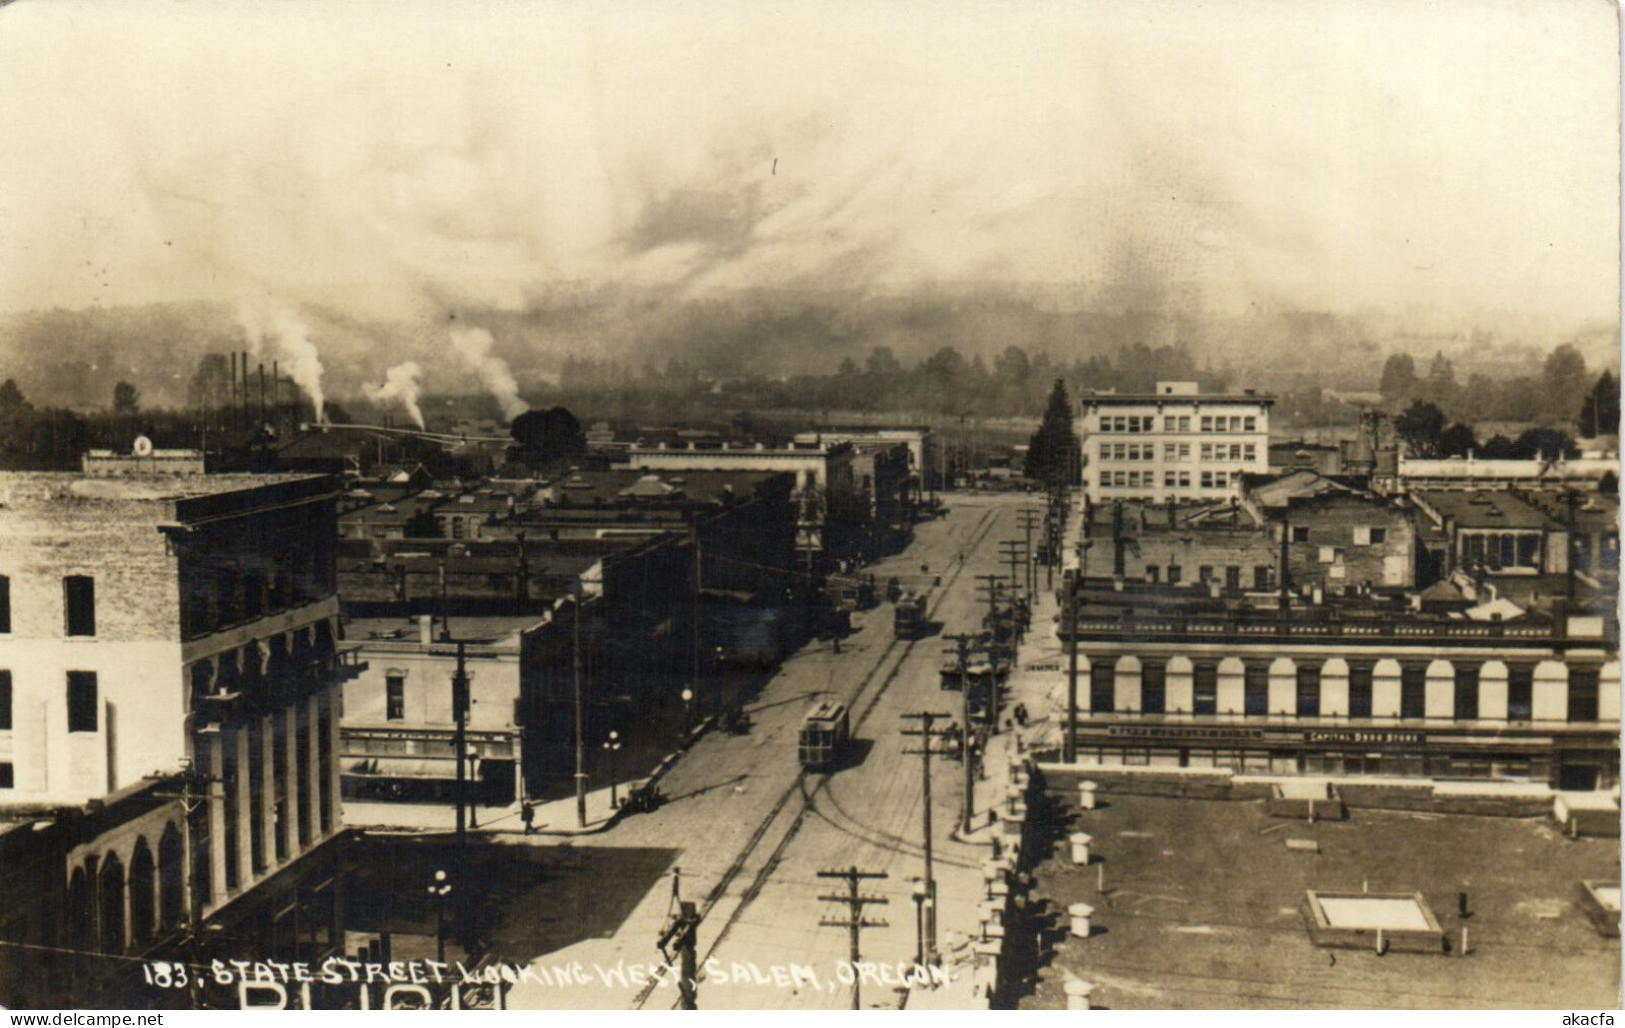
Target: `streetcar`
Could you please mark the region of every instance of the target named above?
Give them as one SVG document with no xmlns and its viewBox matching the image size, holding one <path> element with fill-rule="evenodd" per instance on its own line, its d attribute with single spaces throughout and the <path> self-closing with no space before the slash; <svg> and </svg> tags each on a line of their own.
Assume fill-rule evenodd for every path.
<svg viewBox="0 0 1625 1028">
<path fill-rule="evenodd" d="M 929 592 L 916 593 L 907 591 L 899 600 L 894 610 L 894 633 L 896 638 L 908 640 L 917 639 L 929 634 L 931 626 L 927 613 Z"/>
<path fill-rule="evenodd" d="M 845 748 L 850 736 L 849 712 L 844 704 L 830 700 L 821 702 L 806 714 L 799 736 L 799 757 L 802 767 L 810 769 L 821 769 L 833 766 Z"/>
</svg>

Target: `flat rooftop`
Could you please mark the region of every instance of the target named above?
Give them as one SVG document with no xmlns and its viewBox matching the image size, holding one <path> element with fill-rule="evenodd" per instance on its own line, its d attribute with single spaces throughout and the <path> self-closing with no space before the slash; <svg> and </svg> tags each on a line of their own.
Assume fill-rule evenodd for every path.
<svg viewBox="0 0 1625 1028">
<path fill-rule="evenodd" d="M 110 477 L 87 476 L 80 472 L 0 472 L 0 503 L 8 496 L 21 492 L 43 499 L 55 494 L 57 498 L 118 501 L 172 501 L 234 492 L 267 486 L 318 479 L 325 476 L 297 473 L 255 474 L 133 475 Z"/>
<path fill-rule="evenodd" d="M 1086 941 L 1067 937 L 1018 1004 L 1022 1009 L 1063 1009 L 1065 981 L 1076 976 L 1098 985 L 1092 1000 L 1115 1009 L 1615 1008 L 1620 1000 L 1620 944 L 1599 936 L 1581 909 L 1582 879 L 1616 880 L 1621 856 L 1618 839 L 1565 839 L 1547 820 L 1355 810 L 1348 821 L 1311 823 L 1267 817 L 1261 803 L 1108 795 L 1104 805 L 1062 828 L 1052 856 L 1037 868 L 1034 897 L 1063 918 L 1069 903 L 1094 905 L 1095 936 Z M 1337 951 L 1334 959 L 1311 941 L 1302 908 L 1307 889 L 1347 895 L 1367 888 L 1373 893 L 1420 893 L 1451 941 L 1451 954 Z M 1095 869 L 1071 866 L 1065 833 L 1087 831 L 1103 867 L 1108 894 L 1099 897 Z M 1457 893 L 1469 892 L 1471 953 L 1460 957 Z M 1077 813 L 1075 796 L 1053 796 L 1062 818 Z M 1286 839 L 1314 840 L 1319 853 L 1288 850 Z"/>
</svg>

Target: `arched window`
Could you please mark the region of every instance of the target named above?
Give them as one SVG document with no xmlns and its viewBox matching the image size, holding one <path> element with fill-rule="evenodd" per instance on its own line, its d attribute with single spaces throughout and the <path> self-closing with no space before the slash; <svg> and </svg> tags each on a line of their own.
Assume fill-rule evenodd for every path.
<svg viewBox="0 0 1625 1028">
<path fill-rule="evenodd" d="M 166 929 L 176 927 L 182 922 L 184 914 L 184 845 L 179 831 L 174 822 L 169 822 L 160 840 L 158 854 L 159 918 L 160 925 Z"/>
<path fill-rule="evenodd" d="M 100 932 L 99 947 L 103 952 L 112 953 L 122 952 L 125 947 L 125 890 L 124 865 L 116 854 L 109 853 L 104 860 L 99 874 L 98 891 Z"/>
<path fill-rule="evenodd" d="M 143 947 L 151 941 L 154 935 L 154 924 L 156 913 L 156 873 L 153 855 L 145 837 L 140 837 L 132 853 L 129 876 L 130 933 L 132 944 L 137 947 Z"/>
</svg>

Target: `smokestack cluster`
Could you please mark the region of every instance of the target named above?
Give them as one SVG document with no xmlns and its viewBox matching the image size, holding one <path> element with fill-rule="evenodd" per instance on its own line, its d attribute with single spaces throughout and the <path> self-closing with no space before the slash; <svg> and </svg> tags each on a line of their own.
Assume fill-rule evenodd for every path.
<svg viewBox="0 0 1625 1028">
<path fill-rule="evenodd" d="M 422 370 L 416 361 L 406 361 L 387 370 L 384 384 L 380 386 L 364 385 L 362 390 L 369 400 L 375 403 L 399 401 L 417 428 L 425 430 L 426 426 L 419 404 Z"/>
<path fill-rule="evenodd" d="M 267 340 L 273 341 L 279 354 L 289 360 L 289 377 L 312 399 L 317 423 L 325 421 L 322 381 L 324 370 L 316 347 L 309 337 L 309 328 L 293 311 L 285 307 L 276 307 L 264 322 L 247 309 L 239 310 L 239 320 L 245 330 L 253 352 L 257 356 Z M 260 366 L 262 411 L 264 406 L 264 368 Z M 243 354 L 243 367 L 245 382 L 244 398 L 246 403 L 247 354 Z"/>
<path fill-rule="evenodd" d="M 482 384 L 498 403 L 504 419 L 510 422 L 528 409 L 528 405 L 519 395 L 518 385 L 506 361 L 490 352 L 494 341 L 490 333 L 482 328 L 460 329 L 450 330 L 450 340 L 453 347 L 467 365 L 478 374 Z"/>
</svg>

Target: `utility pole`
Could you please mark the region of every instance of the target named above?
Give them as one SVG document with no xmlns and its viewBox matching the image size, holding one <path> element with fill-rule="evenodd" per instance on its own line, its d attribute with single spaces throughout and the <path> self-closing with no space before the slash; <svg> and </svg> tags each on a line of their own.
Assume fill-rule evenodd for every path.
<svg viewBox="0 0 1625 1028">
<path fill-rule="evenodd" d="M 696 510 L 692 524 L 691 546 L 693 563 L 692 571 L 693 587 L 693 612 L 691 628 L 691 688 L 694 698 L 694 706 L 698 707 L 701 691 L 700 685 L 702 657 L 702 554 L 699 530 L 699 514 Z M 713 695 L 713 713 L 718 709 Z M 691 724 L 685 727 L 691 730 L 695 727 Z"/>
<path fill-rule="evenodd" d="M 572 629 L 573 654 L 572 660 L 574 705 L 575 765 L 574 780 L 575 784 L 578 827 L 586 827 L 587 777 L 585 766 L 584 699 L 581 652 L 581 611 L 584 591 L 579 576 L 574 581 L 575 602 Z"/>
<path fill-rule="evenodd" d="M 962 832 L 967 835 L 973 830 L 975 768 L 972 763 L 970 742 L 972 733 L 970 696 L 971 686 L 967 669 L 970 644 L 983 637 L 974 634 L 962 633 L 943 636 L 957 644 L 957 656 L 959 676 L 961 684 L 964 736 L 962 752 L 964 771 L 964 803 L 962 821 Z"/>
<path fill-rule="evenodd" d="M 819 895 L 822 900 L 847 904 L 850 912 L 846 920 L 823 918 L 819 924 L 828 927 L 847 927 L 850 934 L 850 961 L 854 974 L 851 1010 L 861 1010 L 860 991 L 860 976 L 855 973 L 860 960 L 860 930 L 869 927 L 887 927 L 886 920 L 872 920 L 864 917 L 864 906 L 874 904 L 885 905 L 890 901 L 883 897 L 862 895 L 859 890 L 861 880 L 886 879 L 887 873 L 860 871 L 855 865 L 846 870 L 816 872 L 819 878 L 845 880 L 849 886 L 847 895 Z"/>
<path fill-rule="evenodd" d="M 926 921 L 926 960 L 934 963 L 936 952 L 936 885 L 933 872 L 931 802 L 930 758 L 932 738 L 941 731 L 933 729 L 933 722 L 949 720 L 950 714 L 930 712 L 903 713 L 902 719 L 922 722 L 920 729 L 904 729 L 902 735 L 922 737 L 922 748 L 917 753 L 922 755 L 922 773 L 923 797 L 922 801 L 924 872 L 929 912 Z"/>
<path fill-rule="evenodd" d="M 454 729 L 454 745 L 456 761 L 456 844 L 460 871 L 466 849 L 467 837 L 466 811 L 466 725 L 469 706 L 469 680 L 466 673 L 466 642 L 459 640 L 456 645 L 456 669 L 452 682 Z M 459 877 L 458 888 L 466 888 L 467 883 Z"/>
<path fill-rule="evenodd" d="M 977 590 L 987 589 L 988 612 L 990 620 L 996 620 L 998 609 L 998 596 L 1002 586 L 1003 576 L 994 574 L 975 576 Z"/>
<path fill-rule="evenodd" d="M 683 901 L 680 896 L 680 868 L 674 868 L 672 901 L 676 909 L 657 938 L 657 946 L 667 964 L 673 963 L 673 950 L 675 950 L 679 971 L 679 1010 L 697 1010 L 697 929 L 701 919 L 694 901 Z"/>
<path fill-rule="evenodd" d="M 1035 591 L 1036 585 L 1033 561 L 1032 538 L 1033 531 L 1037 527 L 1039 512 L 1033 509 L 1021 509 L 1017 514 L 1025 534 L 1025 555 L 1026 587 L 1029 599 Z"/>
<path fill-rule="evenodd" d="M 1068 662 L 1067 716 L 1063 737 L 1063 761 L 1070 764 L 1076 761 L 1076 722 L 1078 710 L 1078 649 L 1077 630 L 1079 591 L 1082 585 L 1081 567 L 1067 584 L 1067 596 L 1066 619 Z"/>
<path fill-rule="evenodd" d="M 998 543 L 1001 550 L 1001 559 L 1011 567 L 1009 576 L 1012 590 L 1012 601 L 1022 586 L 1023 579 L 1017 572 L 1018 564 L 1024 563 L 1024 556 L 1020 549 L 1022 545 L 1022 540 L 1005 540 Z"/>
</svg>

